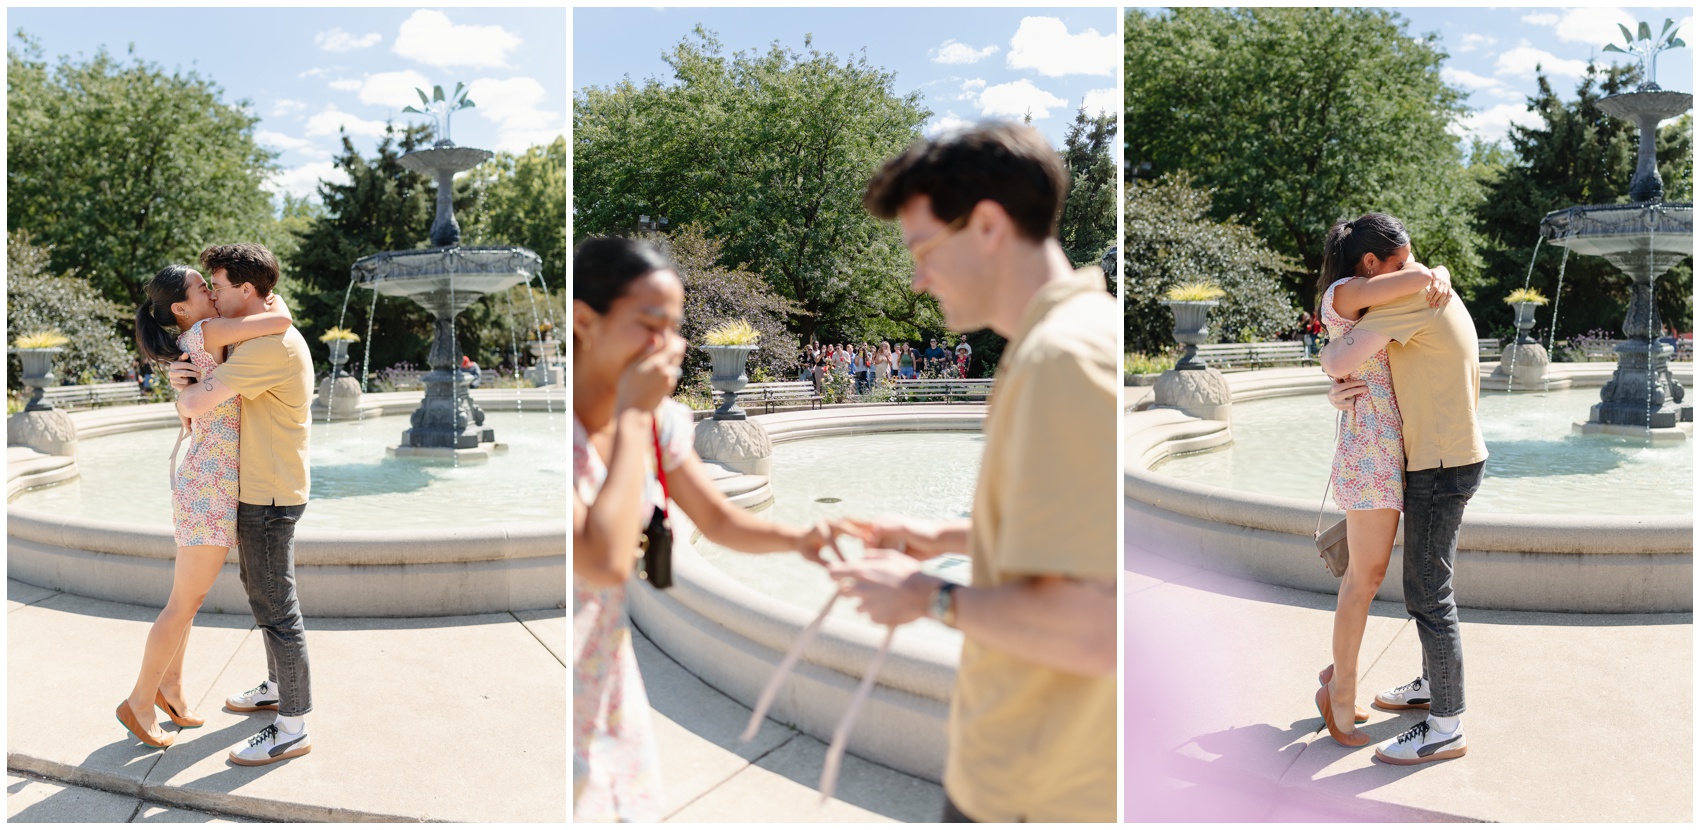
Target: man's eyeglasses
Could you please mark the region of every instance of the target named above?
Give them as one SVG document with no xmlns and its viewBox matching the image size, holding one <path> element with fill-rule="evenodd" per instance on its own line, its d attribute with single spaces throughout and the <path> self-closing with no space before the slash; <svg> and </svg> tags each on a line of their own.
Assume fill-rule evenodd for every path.
<svg viewBox="0 0 1700 830">
<path fill-rule="evenodd" d="M 948 237 L 966 226 L 970 213 L 965 213 L 956 219 L 950 222 L 943 230 L 915 246 L 910 248 L 913 259 L 917 266 L 921 264 L 923 257 Z"/>
</svg>

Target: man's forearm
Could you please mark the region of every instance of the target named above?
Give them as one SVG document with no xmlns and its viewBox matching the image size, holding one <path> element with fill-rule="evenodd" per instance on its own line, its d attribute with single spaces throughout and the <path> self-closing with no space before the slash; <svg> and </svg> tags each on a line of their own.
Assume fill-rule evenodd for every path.
<svg viewBox="0 0 1700 830">
<path fill-rule="evenodd" d="M 1117 665 L 1116 611 L 1115 588 L 1110 582 L 1047 576 L 995 587 L 956 590 L 956 626 L 967 637 L 1018 658 L 1058 670 L 1088 676 L 1112 675 Z"/>
</svg>

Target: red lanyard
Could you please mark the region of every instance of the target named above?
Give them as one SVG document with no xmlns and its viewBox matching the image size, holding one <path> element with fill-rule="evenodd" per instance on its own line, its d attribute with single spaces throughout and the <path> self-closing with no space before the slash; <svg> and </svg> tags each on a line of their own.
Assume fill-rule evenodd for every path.
<svg viewBox="0 0 1700 830">
<path fill-rule="evenodd" d="M 657 463 L 657 474 L 663 493 L 662 511 L 665 516 L 667 512 L 666 504 L 669 498 L 667 483 L 659 436 L 659 422 L 652 415 L 652 432 Z"/>
</svg>

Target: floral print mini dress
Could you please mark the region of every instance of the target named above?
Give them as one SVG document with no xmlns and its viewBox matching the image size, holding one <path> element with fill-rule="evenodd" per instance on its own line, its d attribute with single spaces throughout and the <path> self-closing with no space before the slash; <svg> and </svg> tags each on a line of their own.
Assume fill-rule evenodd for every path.
<svg viewBox="0 0 1700 830">
<path fill-rule="evenodd" d="M 1364 380 L 1368 391 L 1354 398 L 1354 410 L 1344 413 L 1333 463 L 1333 499 L 1339 508 L 1345 510 L 1388 509 L 1402 510 L 1405 463 L 1402 434 L 1402 421 L 1394 391 L 1387 352 L 1383 348 L 1354 370 L 1350 377 Z M 1350 278 L 1334 282 L 1326 291 L 1321 302 L 1322 321 L 1327 328 L 1330 340 L 1337 340 L 1349 332 L 1356 323 L 1341 316 L 1334 308 L 1334 291 Z"/>
<path fill-rule="evenodd" d="M 240 395 L 219 404 L 206 414 L 193 419 L 188 452 L 174 472 L 172 497 L 175 544 L 180 547 L 208 545 L 230 547 L 236 546 L 236 520 L 239 484 Z M 206 379 L 218 365 L 206 350 L 201 320 L 179 337 L 178 346 Z"/>
<path fill-rule="evenodd" d="M 628 586 L 597 587 L 573 576 L 573 821 L 660 822 L 661 816 L 659 761 L 650 708 L 636 661 L 628 612 Z M 662 464 L 672 472 L 693 449 L 694 426 L 689 409 L 669 399 L 656 411 Z M 594 502 L 608 472 L 576 415 L 573 422 L 573 485 L 578 498 L 587 505 Z M 654 507 L 662 504 L 663 496 L 655 471 L 654 448 L 649 449 L 651 473 L 644 486 L 641 520 L 647 525 Z M 653 446 L 645 435 L 645 447 Z"/>
</svg>

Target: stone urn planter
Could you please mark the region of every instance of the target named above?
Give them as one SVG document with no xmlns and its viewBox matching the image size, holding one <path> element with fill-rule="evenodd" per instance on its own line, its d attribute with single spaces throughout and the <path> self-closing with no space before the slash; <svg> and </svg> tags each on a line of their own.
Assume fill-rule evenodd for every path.
<svg viewBox="0 0 1700 830">
<path fill-rule="evenodd" d="M 712 365 L 710 382 L 713 389 L 723 393 L 722 404 L 714 411 L 714 420 L 746 420 L 747 413 L 736 401 L 738 392 L 748 384 L 746 367 L 749 354 L 757 349 L 756 345 L 728 345 L 722 346 L 706 345 L 701 347 L 710 355 Z"/>
<path fill-rule="evenodd" d="M 349 359 L 349 340 L 328 340 L 329 360 L 332 365 L 332 378 L 338 378 L 347 375 L 343 368 Z"/>
<path fill-rule="evenodd" d="M 1512 304 L 1515 310 L 1514 324 L 1517 332 L 1515 343 L 1520 345 L 1538 342 L 1529 336 L 1529 331 L 1535 326 L 1535 310 L 1542 304 L 1533 302 L 1517 302 Z"/>
<path fill-rule="evenodd" d="M 1207 368 L 1205 362 L 1197 356 L 1197 346 L 1203 344 L 1208 331 L 1207 316 L 1209 309 L 1220 304 L 1217 300 L 1194 301 L 1172 301 L 1166 301 L 1175 318 L 1174 338 L 1186 348 L 1174 368 L 1184 371 L 1199 371 Z"/>
<path fill-rule="evenodd" d="M 551 338 L 543 340 L 531 340 L 527 342 L 527 348 L 530 355 L 539 361 L 546 361 L 556 356 L 560 353 L 561 342 Z"/>
<path fill-rule="evenodd" d="M 65 350 L 59 347 L 45 348 L 12 348 L 12 352 L 18 355 L 23 372 L 22 383 L 34 390 L 26 406 L 25 411 L 50 411 L 54 409 L 52 402 L 43 399 L 44 389 L 58 384 L 58 379 L 53 373 L 53 355 Z"/>
</svg>

